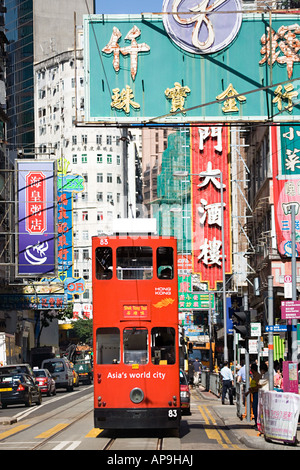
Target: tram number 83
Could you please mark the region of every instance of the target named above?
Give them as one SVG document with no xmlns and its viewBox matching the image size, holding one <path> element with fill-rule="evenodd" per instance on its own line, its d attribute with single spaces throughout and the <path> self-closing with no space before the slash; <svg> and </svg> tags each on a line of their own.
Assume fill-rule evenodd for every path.
<svg viewBox="0 0 300 470">
<path fill-rule="evenodd" d="M 177 410 L 170 409 L 169 411 L 168 409 L 168 417 L 171 419 L 176 419 L 177 417 Z"/>
</svg>

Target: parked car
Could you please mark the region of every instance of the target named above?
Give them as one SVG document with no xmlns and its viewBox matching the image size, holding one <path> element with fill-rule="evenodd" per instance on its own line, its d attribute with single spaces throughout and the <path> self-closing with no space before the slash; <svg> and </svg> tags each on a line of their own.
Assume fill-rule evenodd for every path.
<svg viewBox="0 0 300 470">
<path fill-rule="evenodd" d="M 180 395 L 181 409 L 182 413 L 187 412 L 185 413 L 190 414 L 190 391 L 187 377 L 184 371 L 180 369 Z"/>
<path fill-rule="evenodd" d="M 84 360 L 79 360 L 74 364 L 74 368 L 78 374 L 79 376 L 79 381 L 83 383 L 90 384 L 91 384 L 93 378 L 93 374 L 91 365 L 90 361 Z"/>
<path fill-rule="evenodd" d="M 2 408 L 5 408 L 9 405 L 21 404 L 25 404 L 25 406 L 31 406 L 32 403 L 36 403 L 39 406 L 42 402 L 42 396 L 39 387 L 31 376 L 27 374 L 20 373 L 18 374 L 8 374 L 0 375 L 0 391 Z"/>
<path fill-rule="evenodd" d="M 73 390 L 73 374 L 71 366 L 69 361 L 65 358 L 53 358 L 51 359 L 47 359 L 42 362 L 41 368 L 44 368 L 48 370 L 54 379 L 56 386 L 56 390 L 59 388 L 66 388 L 68 392 Z"/>
<path fill-rule="evenodd" d="M 1 366 L 0 369 L 0 373 L 1 375 L 6 374 L 15 374 L 24 373 L 31 376 L 31 377 L 35 378 L 35 376 L 31 367 L 30 364 L 26 363 L 21 363 L 23 364 L 16 364 Z"/>
<path fill-rule="evenodd" d="M 37 383 L 41 391 L 41 393 L 46 393 L 49 397 L 51 394 L 56 395 L 56 388 L 55 381 L 52 376 L 47 369 L 41 369 L 35 368 L 34 367 L 33 372 L 36 378 Z"/>
</svg>

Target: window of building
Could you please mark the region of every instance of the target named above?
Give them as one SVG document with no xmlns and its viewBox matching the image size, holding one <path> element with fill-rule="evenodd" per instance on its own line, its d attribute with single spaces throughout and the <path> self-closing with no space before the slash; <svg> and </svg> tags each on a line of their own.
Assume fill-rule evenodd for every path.
<svg viewBox="0 0 300 470">
<path fill-rule="evenodd" d="M 82 214 L 82 221 L 88 221 L 88 211 L 83 211 Z"/>
<path fill-rule="evenodd" d="M 107 164 L 112 164 L 112 155 L 107 155 Z"/>
<path fill-rule="evenodd" d="M 82 251 L 83 256 L 83 260 L 88 260 L 90 259 L 89 254 L 89 249 L 83 249 L 83 253 Z"/>
<path fill-rule="evenodd" d="M 88 280 L 89 278 L 89 269 L 83 269 L 83 279 Z"/>
<path fill-rule="evenodd" d="M 96 197 L 98 202 L 102 202 L 103 200 L 103 193 L 101 192 L 97 192 Z"/>
<path fill-rule="evenodd" d="M 102 145 L 102 135 L 96 135 L 96 144 L 98 145 Z"/>
<path fill-rule="evenodd" d="M 112 175 L 113 174 L 109 173 L 107 175 L 107 183 L 112 183 Z"/>
<path fill-rule="evenodd" d="M 82 154 L 82 162 L 83 164 L 87 163 L 87 154 Z"/>
<path fill-rule="evenodd" d="M 97 221 L 102 221 L 103 219 L 103 211 L 98 211 L 97 214 Z"/>
<path fill-rule="evenodd" d="M 101 163 L 100 164 L 103 162 L 103 158 L 102 154 L 97 154 L 97 163 Z"/>
<path fill-rule="evenodd" d="M 102 183 L 103 181 L 103 173 L 97 173 L 97 183 Z"/>
</svg>

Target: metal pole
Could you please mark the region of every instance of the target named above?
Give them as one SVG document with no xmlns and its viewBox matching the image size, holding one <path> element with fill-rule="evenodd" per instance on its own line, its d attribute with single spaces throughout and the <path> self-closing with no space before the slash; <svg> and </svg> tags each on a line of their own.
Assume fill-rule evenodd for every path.
<svg viewBox="0 0 300 470">
<path fill-rule="evenodd" d="M 297 300 L 297 281 L 296 258 L 296 245 L 295 222 L 295 207 L 293 204 L 291 207 L 291 232 L 292 254 L 292 299 L 293 301 Z M 297 342 L 297 319 L 292 319 L 291 346 L 291 359 L 293 362 L 297 362 L 298 343 Z"/>
<path fill-rule="evenodd" d="M 212 348 L 212 317 L 211 298 L 211 292 L 209 292 L 209 341 L 210 345 L 209 354 L 209 368 L 210 372 L 213 372 L 213 367 Z"/>
<path fill-rule="evenodd" d="M 269 366 L 268 370 L 269 376 L 269 390 L 272 391 L 274 390 L 274 376 L 273 372 L 274 368 L 274 355 L 273 334 L 272 327 L 274 323 L 273 302 L 273 276 L 268 276 L 268 325 L 271 327 L 268 336 L 268 358 Z"/>
<path fill-rule="evenodd" d="M 249 343 L 248 339 L 245 339 L 245 370 L 246 382 L 245 387 L 247 392 L 248 391 L 250 387 L 250 368 L 249 347 Z M 247 413 L 246 418 L 247 422 L 251 422 L 251 411 L 250 394 L 248 394 L 246 398 L 246 405 Z M 244 295 L 244 311 L 248 311 L 248 295 L 246 292 Z"/>
<path fill-rule="evenodd" d="M 224 220 L 224 209 L 223 205 L 224 201 L 223 188 L 223 175 L 221 171 L 220 173 L 221 195 L 221 222 L 222 226 L 221 230 L 222 236 L 222 267 L 223 289 L 223 304 L 224 338 L 224 361 L 228 361 L 228 356 L 227 335 L 227 319 L 226 296 L 226 288 L 225 265 L 225 253 Z"/>
</svg>

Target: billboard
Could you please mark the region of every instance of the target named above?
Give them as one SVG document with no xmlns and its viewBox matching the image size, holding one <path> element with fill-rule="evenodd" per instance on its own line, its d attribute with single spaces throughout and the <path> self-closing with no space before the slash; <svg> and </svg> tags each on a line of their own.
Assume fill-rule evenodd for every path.
<svg viewBox="0 0 300 470">
<path fill-rule="evenodd" d="M 200 3 L 196 0 L 164 0 L 163 5 L 163 14 L 121 15 L 90 15 L 84 17 L 85 94 L 86 121 L 123 124 L 142 124 L 210 122 L 243 122 L 269 120 L 278 121 L 299 121 L 299 100 L 300 38 L 299 14 L 290 12 L 281 13 L 247 13 L 241 11 L 239 0 L 232 0 Z"/>
<path fill-rule="evenodd" d="M 271 129 L 272 149 L 273 183 L 273 189 L 276 233 L 278 250 L 281 255 L 291 257 L 292 255 L 291 237 L 292 229 L 292 206 L 295 210 L 296 255 L 300 257 L 300 154 L 300 126 L 287 124 L 279 127 L 274 125 Z"/>
<path fill-rule="evenodd" d="M 18 207 L 17 214 L 17 276 L 50 276 L 54 274 L 56 270 L 55 223 L 55 201 L 56 197 L 55 188 L 55 161 L 22 160 L 16 162 L 17 174 L 16 178 L 17 184 L 17 203 Z"/>
<path fill-rule="evenodd" d="M 193 127 L 191 131 L 192 215 L 193 239 L 192 237 L 193 272 L 199 274 L 201 282 L 208 282 L 208 289 L 216 290 L 216 283 L 223 280 L 223 268 L 226 273 L 231 273 L 231 219 L 230 188 L 229 153 L 229 126 L 213 126 L 207 127 Z M 225 246 L 222 246 L 222 236 L 224 236 Z M 223 266 L 223 253 L 225 261 L 225 266 Z"/>
</svg>

